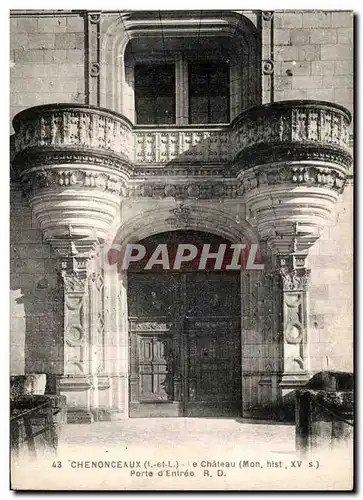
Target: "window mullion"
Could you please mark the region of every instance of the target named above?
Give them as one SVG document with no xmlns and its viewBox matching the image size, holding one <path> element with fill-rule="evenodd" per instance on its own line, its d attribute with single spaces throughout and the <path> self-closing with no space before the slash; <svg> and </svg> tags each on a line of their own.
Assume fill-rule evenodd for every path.
<svg viewBox="0 0 363 500">
<path fill-rule="evenodd" d="M 183 54 L 179 52 L 178 56 L 179 56 L 176 62 L 176 125 L 184 125 L 188 124 L 188 66 L 187 61 L 183 58 Z"/>
</svg>

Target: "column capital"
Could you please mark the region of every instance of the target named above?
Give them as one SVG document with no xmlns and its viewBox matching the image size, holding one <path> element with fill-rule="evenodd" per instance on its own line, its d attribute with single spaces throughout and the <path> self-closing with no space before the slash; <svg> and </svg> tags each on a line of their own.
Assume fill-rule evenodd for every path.
<svg viewBox="0 0 363 500">
<path fill-rule="evenodd" d="M 288 255 L 278 255 L 276 259 L 277 261 L 277 272 L 282 279 L 283 291 L 302 291 L 307 289 L 310 283 L 310 270 L 306 269 L 305 265 L 306 255 L 304 254 L 290 254 Z"/>
<path fill-rule="evenodd" d="M 62 279 L 65 293 L 84 293 L 88 277 L 93 270 L 89 264 L 97 247 L 97 242 L 93 240 L 84 241 L 79 244 L 71 240 L 66 241 L 64 239 L 61 245 L 55 245 L 55 249 L 60 259 L 60 275 Z M 59 244 L 59 240 L 55 242 Z"/>
</svg>

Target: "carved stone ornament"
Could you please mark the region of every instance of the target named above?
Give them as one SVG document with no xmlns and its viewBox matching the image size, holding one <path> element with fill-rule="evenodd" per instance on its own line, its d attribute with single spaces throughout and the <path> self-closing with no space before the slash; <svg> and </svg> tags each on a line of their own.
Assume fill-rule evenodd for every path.
<svg viewBox="0 0 363 500">
<path fill-rule="evenodd" d="M 346 175 L 341 168 L 327 167 L 308 165 L 295 165 L 281 166 L 273 168 L 269 165 L 264 166 L 266 167 L 261 166 L 258 170 L 250 171 L 240 176 L 242 191 L 247 192 L 264 185 L 269 186 L 287 183 L 302 185 L 327 187 L 339 193 L 343 191 L 346 179 Z"/>
<path fill-rule="evenodd" d="M 89 15 L 89 19 L 92 25 L 93 24 L 97 24 L 99 23 L 101 18 L 101 14 L 99 13 L 94 13 Z"/>
<path fill-rule="evenodd" d="M 183 205 L 179 205 L 177 208 L 173 209 L 170 211 L 172 215 L 170 218 L 166 219 L 166 222 L 172 226 L 179 227 L 187 227 L 190 225 L 192 214 L 192 212 L 190 208 Z"/>
<path fill-rule="evenodd" d="M 63 279 L 65 292 L 69 293 L 70 292 L 77 292 L 82 293 L 84 292 L 87 280 L 86 276 L 81 276 L 76 273 L 71 273 L 73 274 L 69 274 L 63 275 Z"/>
<path fill-rule="evenodd" d="M 273 73 L 274 69 L 274 64 L 272 60 L 265 60 L 267 61 L 263 61 L 262 66 L 263 74 L 266 75 L 270 75 Z"/>
<path fill-rule="evenodd" d="M 127 192 L 125 181 L 121 178 L 117 176 L 99 171 L 94 170 L 88 171 L 73 168 L 68 170 L 60 169 L 55 169 L 43 171 L 28 172 L 21 177 L 22 188 L 26 194 L 37 192 L 42 188 L 75 186 L 98 189 L 104 191 L 108 191 L 116 193 L 124 197 Z"/>
<path fill-rule="evenodd" d="M 293 269 L 288 269 L 283 267 L 279 269 L 282 280 L 283 286 L 283 290 L 288 291 L 300 291 L 305 289 L 309 286 L 310 282 L 310 271 L 305 269 L 301 270 Z"/>
<path fill-rule="evenodd" d="M 99 76 L 100 72 L 100 64 L 96 62 L 95 62 L 90 65 L 90 76 L 93 77 Z"/>
<path fill-rule="evenodd" d="M 262 11 L 262 16 L 265 21 L 269 21 L 272 20 L 274 12 L 272 11 Z"/>
</svg>

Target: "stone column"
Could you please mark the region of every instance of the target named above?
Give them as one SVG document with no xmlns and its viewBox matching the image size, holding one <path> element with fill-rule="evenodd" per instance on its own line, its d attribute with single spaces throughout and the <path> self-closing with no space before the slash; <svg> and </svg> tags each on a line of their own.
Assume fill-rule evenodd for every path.
<svg viewBox="0 0 363 500">
<path fill-rule="evenodd" d="M 103 282 L 102 272 L 90 269 L 89 263 L 90 252 L 78 252 L 74 243 L 71 243 L 69 252 L 61 257 L 61 278 L 63 287 L 64 309 L 64 375 L 58 380 L 58 391 L 67 396 L 68 416 L 68 421 L 85 422 L 91 422 L 99 419 L 102 408 L 100 403 L 99 390 L 109 386 L 108 378 L 105 374 L 104 329 Z"/>
</svg>

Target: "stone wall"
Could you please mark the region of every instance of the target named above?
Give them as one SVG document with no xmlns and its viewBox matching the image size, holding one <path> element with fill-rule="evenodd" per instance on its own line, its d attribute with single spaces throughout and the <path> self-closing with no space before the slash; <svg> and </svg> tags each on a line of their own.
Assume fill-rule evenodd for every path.
<svg viewBox="0 0 363 500">
<path fill-rule="evenodd" d="M 11 118 L 20 111 L 29 107 L 49 103 L 60 102 L 85 103 L 85 37 L 84 20 L 79 14 L 37 15 L 14 15 L 10 20 L 10 53 L 11 81 L 10 85 L 11 93 Z"/>
<path fill-rule="evenodd" d="M 49 245 L 43 242 L 40 227 L 32 215 L 29 205 L 22 193 L 20 186 L 14 185 L 11 190 L 10 243 L 10 352 L 11 359 L 10 368 L 11 375 L 20 375 L 26 373 L 58 373 L 62 372 L 63 351 L 62 347 L 63 311 L 63 304 L 56 271 L 57 262 Z"/>
<path fill-rule="evenodd" d="M 312 270 L 311 286 L 309 299 L 310 319 L 309 330 L 311 346 L 310 351 L 311 369 L 315 372 L 325 369 L 349 371 L 353 371 L 353 183 L 349 182 L 340 198 L 330 219 L 321 237 L 311 250 L 309 264 Z"/>
<path fill-rule="evenodd" d="M 311 99 L 331 101 L 344 106 L 353 112 L 353 12 L 305 11 L 276 11 L 274 17 L 274 68 L 275 100 L 296 99 Z"/>
</svg>

